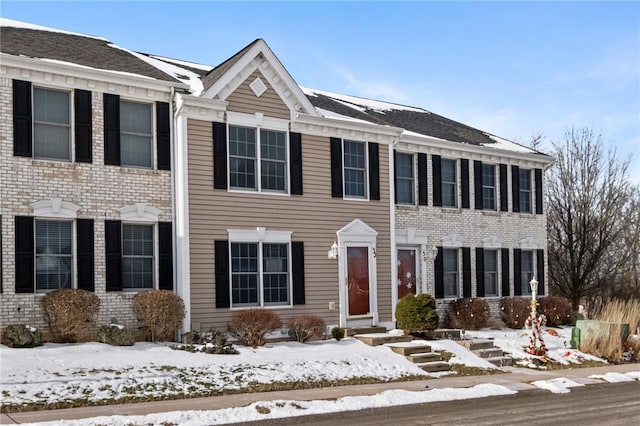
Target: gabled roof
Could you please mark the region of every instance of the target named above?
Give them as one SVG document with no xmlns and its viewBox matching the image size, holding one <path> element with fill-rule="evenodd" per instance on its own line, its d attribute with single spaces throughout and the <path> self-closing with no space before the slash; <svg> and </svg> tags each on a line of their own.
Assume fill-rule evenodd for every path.
<svg viewBox="0 0 640 426">
<path fill-rule="evenodd" d="M 238 52 L 234 55 L 226 60 L 222 63 L 212 69 L 212 70 L 202 77 L 202 81 L 205 92 L 208 89 L 230 69 L 234 65 L 245 55 L 245 53 L 258 43 L 259 39 L 256 39 Z"/>
<path fill-rule="evenodd" d="M 177 80 L 141 59 L 131 52 L 117 46 L 103 38 L 61 31 L 49 28 L 26 24 L 8 19 L 0 18 L 0 52 L 11 55 L 58 61 L 80 65 L 92 68 L 135 74 L 155 79 L 172 82 L 178 82 Z"/>
</svg>

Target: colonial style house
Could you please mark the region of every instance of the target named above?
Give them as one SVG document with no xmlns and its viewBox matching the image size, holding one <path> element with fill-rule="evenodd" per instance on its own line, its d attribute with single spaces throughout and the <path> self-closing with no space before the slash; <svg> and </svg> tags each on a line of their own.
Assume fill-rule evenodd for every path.
<svg viewBox="0 0 640 426">
<path fill-rule="evenodd" d="M 546 283 L 546 218 L 542 203 L 543 170 L 551 163 L 547 156 L 421 109 L 300 88 L 265 42 L 259 38 L 220 65 L 212 67 L 133 52 L 98 38 L 2 20 L 0 54 L 1 185 L 2 273 L 1 316 L 3 323 L 41 323 L 38 300 L 46 291 L 57 288 L 83 288 L 97 293 L 101 300 L 101 322 L 117 321 L 136 327 L 129 303 L 135 293 L 150 288 L 174 289 L 183 299 L 187 310 L 184 330 L 224 329 L 234 312 L 251 307 L 272 309 L 285 319 L 305 312 L 322 317 L 330 325 L 353 327 L 373 325 L 394 326 L 394 306 L 405 293 L 431 293 L 443 304 L 458 297 L 484 297 L 495 303 L 501 296 L 526 294 L 531 277 Z"/>
</svg>

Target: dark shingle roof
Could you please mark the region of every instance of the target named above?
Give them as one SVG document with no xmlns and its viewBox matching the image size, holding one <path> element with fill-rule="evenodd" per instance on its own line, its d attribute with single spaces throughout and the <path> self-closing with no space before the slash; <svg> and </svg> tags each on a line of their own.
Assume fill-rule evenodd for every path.
<svg viewBox="0 0 640 426">
<path fill-rule="evenodd" d="M 403 128 L 407 130 L 425 135 L 456 142 L 466 143 L 475 145 L 488 144 L 493 144 L 497 141 L 492 139 L 484 132 L 434 113 L 416 108 L 408 108 L 398 105 L 397 109 L 392 108 L 382 111 L 374 109 L 368 106 L 365 100 L 360 104 L 351 97 L 353 107 L 347 106 L 347 102 L 343 99 L 337 100 L 325 94 L 315 93 L 315 95 L 307 95 L 308 98 L 315 107 L 327 110 L 353 118 L 368 121 L 373 123 Z"/>
<path fill-rule="evenodd" d="M 228 70 L 252 47 L 261 39 L 256 39 L 231 57 L 223 62 L 201 78 L 205 92 L 208 89 Z"/>
<path fill-rule="evenodd" d="M 112 47 L 110 42 L 104 39 L 67 33 L 18 27 L 4 26 L 0 28 L 0 51 L 7 54 L 37 58 L 44 58 L 77 64 L 93 68 L 107 70 L 131 73 L 165 81 L 178 82 L 174 78 L 133 55 L 127 51 L 116 47 Z"/>
</svg>

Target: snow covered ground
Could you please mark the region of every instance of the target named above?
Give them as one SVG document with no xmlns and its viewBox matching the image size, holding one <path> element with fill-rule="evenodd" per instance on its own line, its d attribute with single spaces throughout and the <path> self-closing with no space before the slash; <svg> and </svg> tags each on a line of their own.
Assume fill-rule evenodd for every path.
<svg viewBox="0 0 640 426">
<path fill-rule="evenodd" d="M 0 345 L 0 404 L 9 404 L 115 400 L 139 396 L 171 397 L 183 394 L 212 394 L 226 390 L 241 390 L 253 385 L 270 383 L 327 382 L 364 377 L 387 381 L 409 376 L 434 377 L 384 346 L 370 347 L 355 339 L 346 339 L 339 342 L 331 340 L 301 344 L 292 342 L 276 343 L 255 349 L 238 346 L 239 355 L 214 355 L 172 350 L 168 344 L 138 343 L 132 347 L 114 347 L 98 343 L 66 344 L 48 344 L 34 349 L 13 349 Z M 330 401 L 263 401 L 244 407 L 205 411 L 187 411 L 139 416 L 117 416 L 48 423 L 57 425 L 132 424 L 155 424 L 162 423 L 186 425 L 224 424 L 245 421 L 425 402 L 473 398 L 515 393 L 507 387 L 488 383 L 468 388 L 448 388 L 411 392 L 403 390 L 388 391 L 373 396 L 345 397 Z M 489 338 L 499 347 L 521 361 L 522 366 L 533 365 L 525 351 L 529 337 L 525 330 L 496 330 L 467 331 L 465 338 Z M 571 329 L 556 329 L 558 336 L 543 334 L 551 359 L 562 364 L 572 364 L 595 358 L 567 348 Z M 450 340 L 429 341 L 434 350 L 446 350 L 452 354 L 449 363 L 492 369 L 498 368 Z M 531 383 L 553 392 L 568 392 L 571 387 L 581 385 L 568 379 L 556 379 Z M 640 380 L 639 372 L 624 374 L 605 374 L 596 378 L 606 381 Z"/>
</svg>

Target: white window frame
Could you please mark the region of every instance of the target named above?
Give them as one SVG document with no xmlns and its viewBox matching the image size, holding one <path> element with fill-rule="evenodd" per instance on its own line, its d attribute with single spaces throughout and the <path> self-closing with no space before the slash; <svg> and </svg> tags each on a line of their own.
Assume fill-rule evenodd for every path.
<svg viewBox="0 0 640 426">
<path fill-rule="evenodd" d="M 34 234 L 34 285 L 36 293 L 45 293 L 59 289 L 71 289 L 75 288 L 77 279 L 76 274 L 76 233 L 75 220 L 73 219 L 42 217 L 34 217 L 33 230 Z M 53 222 L 70 223 L 70 237 L 71 251 L 69 256 L 63 256 L 70 258 L 70 287 L 46 288 L 38 288 L 37 258 L 43 255 L 38 255 L 37 250 L 37 222 Z"/>
<path fill-rule="evenodd" d="M 530 280 L 535 276 L 536 260 L 536 250 L 522 249 L 520 253 L 521 255 L 520 264 L 521 286 L 521 295 L 526 296 L 531 295 Z M 526 253 L 530 254 L 531 262 L 531 271 L 525 271 L 524 266 L 524 257 Z"/>
<path fill-rule="evenodd" d="M 458 159 L 441 158 L 441 187 L 442 207 L 447 208 L 458 208 L 459 204 L 458 197 L 458 178 L 459 174 L 458 167 Z M 445 162 L 449 162 L 453 163 L 454 178 L 453 182 L 444 180 L 444 175 L 443 171 Z M 445 186 L 449 186 L 453 187 L 454 191 L 454 205 L 449 205 L 445 204 L 445 200 L 444 196 L 445 192 Z"/>
<path fill-rule="evenodd" d="M 229 182 L 229 191 L 238 192 L 271 194 L 272 195 L 290 195 L 290 161 L 289 121 L 271 117 L 265 117 L 262 113 L 248 114 L 233 112 L 227 112 L 227 135 L 230 135 L 230 127 L 242 127 L 254 129 L 256 133 L 256 154 L 254 159 L 255 165 L 255 188 L 235 187 L 231 186 L 230 147 L 230 138 L 227 136 L 227 182 Z M 285 153 L 286 157 L 284 170 L 285 190 L 262 189 L 262 172 L 261 137 L 261 130 L 279 132 L 283 133 L 285 138 Z"/>
<path fill-rule="evenodd" d="M 153 253 L 151 257 L 152 261 L 152 270 L 151 268 L 152 275 L 151 279 L 152 285 L 151 287 L 124 287 L 124 283 L 122 290 L 124 292 L 137 292 L 156 289 L 158 288 L 159 249 L 158 232 L 157 223 L 152 223 L 144 221 L 123 221 L 121 224 L 120 240 L 122 249 L 121 252 L 121 260 L 124 265 L 124 257 L 141 257 L 130 255 L 125 256 L 124 251 L 124 226 L 146 226 L 151 227 L 153 242 L 152 240 Z M 122 271 L 122 278 L 124 282 L 124 271 Z"/>
<path fill-rule="evenodd" d="M 398 199 L 397 204 L 406 205 L 415 205 L 416 201 L 415 190 L 415 177 L 416 171 L 415 162 L 415 158 L 414 154 L 410 153 L 400 152 L 396 152 L 396 156 L 401 156 L 410 157 L 411 171 L 411 177 L 399 177 L 397 163 L 395 169 L 396 177 L 396 186 L 398 186 L 397 182 L 401 180 L 406 181 L 410 181 L 411 193 L 411 201 L 402 201 Z M 398 195 L 398 191 L 396 191 L 396 199 Z"/>
<path fill-rule="evenodd" d="M 482 189 L 481 187 L 482 195 L 482 206 L 483 210 L 497 211 L 497 172 L 495 164 L 490 164 L 482 163 Z M 485 178 L 485 167 L 493 169 L 493 186 L 486 185 L 484 180 Z M 493 207 L 487 206 L 485 195 L 485 190 L 491 190 Z"/>
<path fill-rule="evenodd" d="M 33 158 L 39 160 L 62 162 L 74 162 L 72 145 L 74 137 L 74 99 L 72 91 L 56 88 L 38 85 L 34 85 L 31 89 L 32 107 L 32 142 Z M 35 93 L 38 89 L 47 91 L 63 93 L 67 94 L 68 100 L 68 108 L 69 120 L 68 125 L 61 125 L 60 123 L 40 122 L 36 120 L 36 106 Z M 69 137 L 67 142 L 68 154 L 67 158 L 57 158 L 40 156 L 36 155 L 36 126 L 39 124 L 53 126 L 64 127 L 68 128 L 68 133 Z"/>
<path fill-rule="evenodd" d="M 365 141 L 361 141 L 342 138 L 342 182 L 344 198 L 346 199 L 361 200 L 369 200 L 369 149 L 369 144 Z M 362 144 L 364 147 L 364 169 L 348 168 L 355 170 L 363 170 L 363 185 L 364 195 L 352 195 L 347 193 L 346 171 L 347 169 L 345 162 L 345 154 L 346 156 L 345 145 L 348 143 Z"/>
<path fill-rule="evenodd" d="M 147 170 L 154 169 L 154 165 L 156 162 L 155 142 L 157 137 L 156 132 L 156 108 L 155 103 L 145 102 L 140 100 L 125 98 L 119 98 L 119 110 L 121 110 L 123 103 L 139 104 L 149 106 L 150 110 L 150 135 L 149 133 L 150 162 L 149 166 L 135 165 L 127 164 L 123 162 L 122 145 L 122 135 L 125 134 L 137 136 L 148 136 L 145 134 L 139 134 L 132 132 L 124 132 L 122 128 L 122 123 L 120 119 L 120 153 L 119 151 L 120 159 L 120 166 L 122 167 L 143 169 Z"/>
<path fill-rule="evenodd" d="M 485 248 L 483 252 L 483 271 L 484 277 L 485 293 L 484 297 L 500 297 L 500 260 L 499 249 L 493 248 Z M 495 276 L 495 293 L 487 293 L 487 274 L 488 274 L 486 266 L 487 253 L 492 253 L 495 257 L 495 271 L 488 272 Z"/>
<path fill-rule="evenodd" d="M 460 292 L 460 280 L 461 276 L 460 271 L 461 271 L 460 264 L 460 249 L 456 247 L 443 247 L 442 252 L 443 259 L 442 263 L 443 267 L 443 297 L 446 299 L 454 299 L 459 298 Z M 456 272 L 448 272 L 444 269 L 446 264 L 445 261 L 444 256 L 446 252 L 455 252 L 456 256 Z M 446 279 L 446 274 L 455 274 L 455 285 L 456 293 L 452 295 L 453 294 L 447 294 Z"/>
<path fill-rule="evenodd" d="M 229 262 L 228 266 L 229 274 L 229 279 L 230 309 L 235 310 L 261 307 L 269 309 L 288 308 L 293 307 L 293 288 L 291 231 L 272 231 L 262 227 L 258 227 L 254 230 L 238 229 L 228 229 L 229 245 Z M 235 243 L 257 244 L 257 249 L 258 277 L 257 300 L 256 304 L 233 303 L 233 292 L 232 245 Z M 264 298 L 263 244 L 283 244 L 287 246 L 287 285 L 288 303 L 265 303 Z"/>
<path fill-rule="evenodd" d="M 532 171 L 531 169 L 519 169 L 518 180 L 518 187 L 519 207 L 520 213 L 533 213 L 533 203 L 532 194 L 533 190 Z M 523 188 L 521 183 L 521 178 L 524 174 L 528 174 L 528 180 L 529 184 L 528 188 Z M 522 196 L 526 194 L 527 196 L 528 208 L 525 210 L 523 207 Z"/>
</svg>

